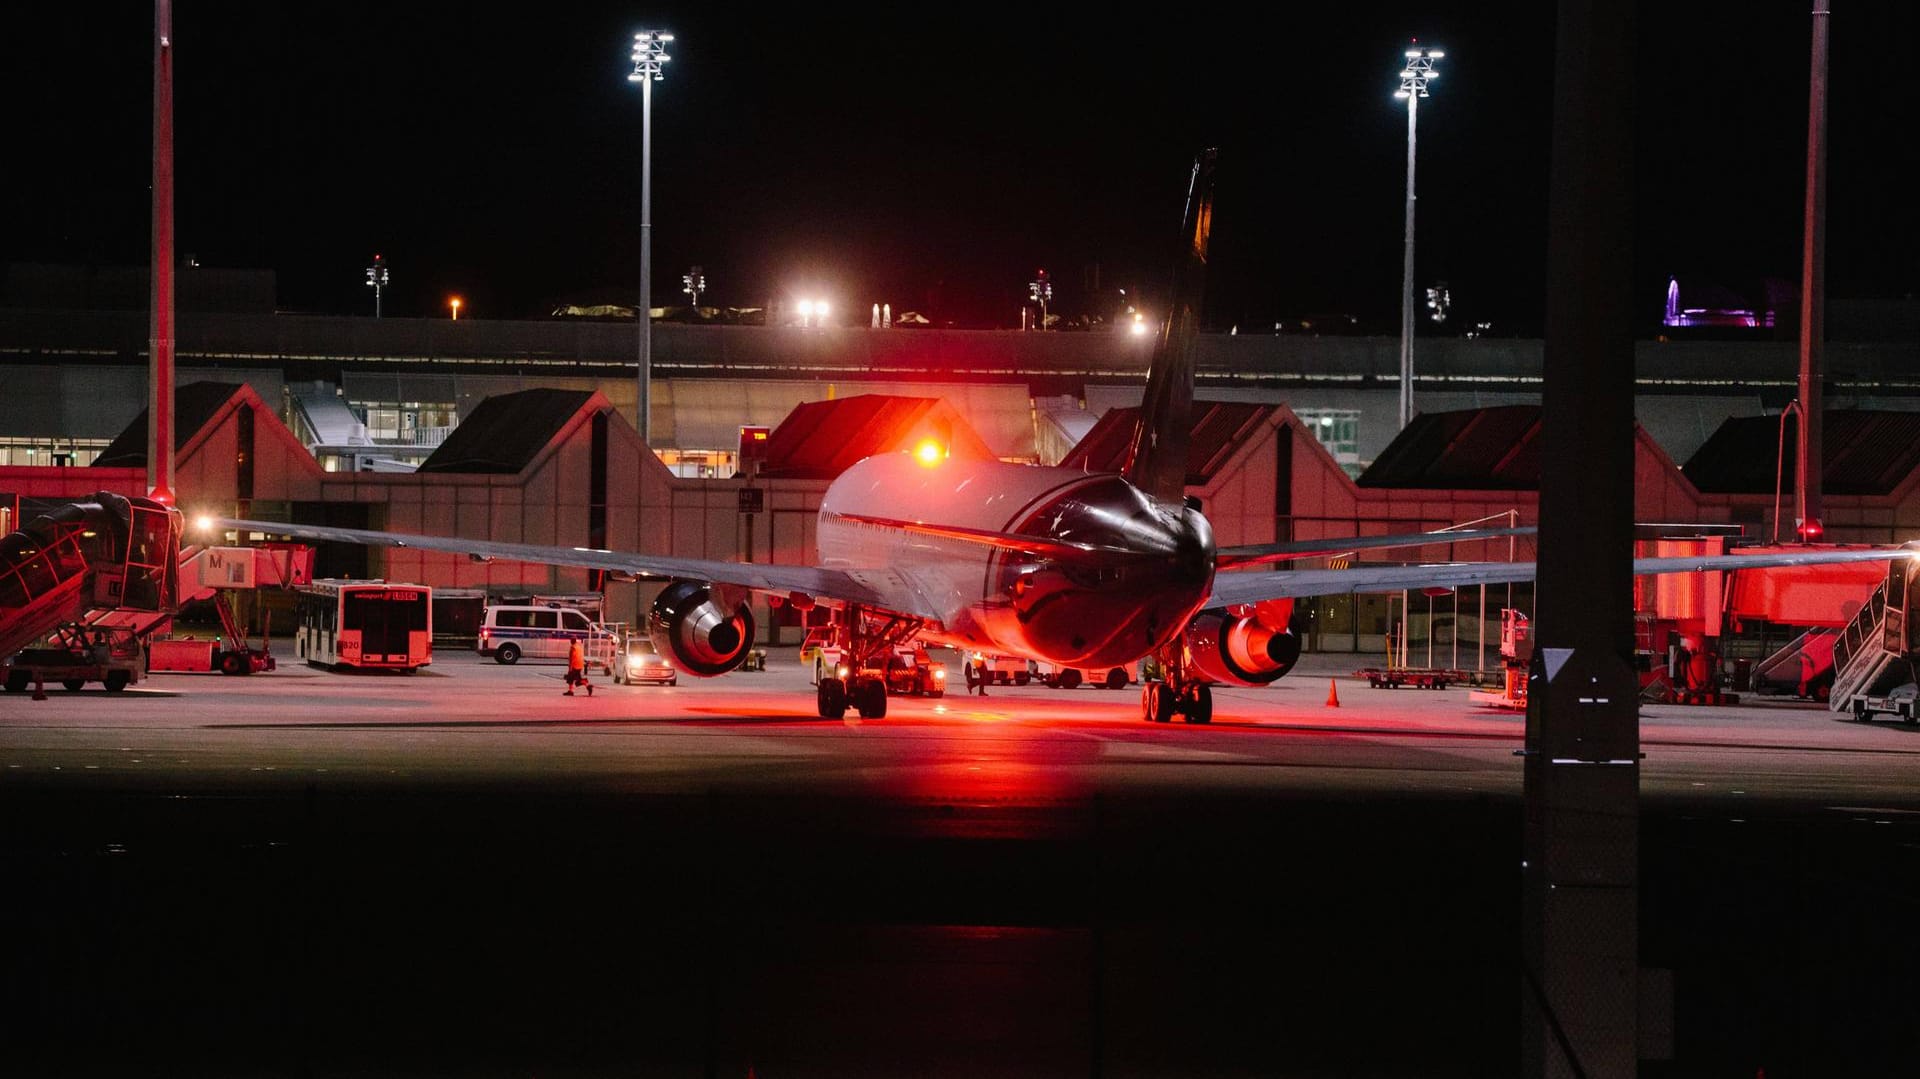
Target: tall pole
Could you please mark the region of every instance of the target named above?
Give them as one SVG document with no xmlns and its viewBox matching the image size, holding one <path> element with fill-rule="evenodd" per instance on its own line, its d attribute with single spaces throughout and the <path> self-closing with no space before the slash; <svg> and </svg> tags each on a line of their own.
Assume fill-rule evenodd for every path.
<svg viewBox="0 0 1920 1079">
<path fill-rule="evenodd" d="M 155 0 L 153 160 L 152 165 L 152 216 L 150 288 L 150 379 L 147 460 L 149 496 L 169 506 L 174 502 L 173 435 L 174 415 L 174 265 L 172 88 L 170 0 Z"/>
<path fill-rule="evenodd" d="M 641 84 L 643 110 L 642 125 L 641 230 L 639 300 L 637 314 L 638 340 L 635 425 L 643 440 L 648 442 L 650 434 L 651 306 L 651 113 L 652 83 L 662 78 L 662 68 L 671 58 L 664 50 L 674 35 L 656 31 L 642 31 L 635 34 L 631 59 L 635 65 L 627 80 Z"/>
<path fill-rule="evenodd" d="M 638 321 L 638 352 L 636 408 L 637 426 L 643 441 L 650 445 L 650 378 L 651 356 L 650 281 L 651 273 L 651 119 L 652 78 L 641 81 L 643 101 L 641 206 L 641 240 Z"/>
<path fill-rule="evenodd" d="M 1400 354 L 1399 427 L 1403 430 L 1411 421 L 1413 414 L 1414 340 L 1414 316 L 1413 305 L 1416 191 L 1415 179 L 1417 128 L 1417 103 L 1421 94 L 1413 93 L 1407 97 L 1407 151 L 1403 277 Z"/>
<path fill-rule="evenodd" d="M 1400 74 L 1401 84 L 1395 96 L 1407 100 L 1407 153 L 1403 279 L 1401 321 L 1399 427 L 1403 430 L 1411 421 L 1413 414 L 1414 287 L 1414 263 L 1416 184 L 1417 101 L 1429 94 L 1428 85 L 1439 75 L 1434 64 L 1446 54 L 1440 49 L 1420 46 L 1416 40 L 1405 52 L 1405 66 Z"/>
<path fill-rule="evenodd" d="M 1815 542 L 1823 536 L 1823 447 L 1824 229 L 1826 175 L 1825 149 L 1829 11 L 1829 0 L 1814 0 L 1812 28 L 1801 294 L 1799 390 L 1800 413 L 1797 479 L 1802 503 L 1799 539 Z"/>
</svg>

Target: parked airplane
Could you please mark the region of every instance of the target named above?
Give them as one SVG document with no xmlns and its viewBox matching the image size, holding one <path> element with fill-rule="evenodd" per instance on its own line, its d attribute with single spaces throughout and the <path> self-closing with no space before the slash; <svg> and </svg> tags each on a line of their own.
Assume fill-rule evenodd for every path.
<svg viewBox="0 0 1920 1079">
<path fill-rule="evenodd" d="M 852 672 L 883 668 L 888 649 L 911 640 L 1026 657 L 1065 666 L 1105 668 L 1155 656 L 1163 676 L 1142 689 L 1144 718 L 1207 723 L 1212 717 L 1211 685 L 1269 685 L 1295 666 L 1301 646 L 1288 627 L 1295 598 L 1310 595 L 1529 580 L 1532 564 L 1504 563 L 1259 572 L 1248 567 L 1316 554 L 1483 539 L 1531 530 L 1496 529 L 1285 543 L 1218 550 L 1207 518 L 1184 493 L 1193 388 L 1193 350 L 1211 227 L 1214 156 L 1209 151 L 1192 171 L 1172 306 L 1153 356 L 1140 420 L 1121 472 L 1097 473 L 953 457 L 937 444 L 868 457 L 835 479 L 823 496 L 817 531 L 820 565 L 750 564 L 234 519 L 211 519 L 214 528 L 579 567 L 671 582 L 653 603 L 647 623 L 658 650 L 689 676 L 716 676 L 735 669 L 746 657 L 756 629 L 747 596 L 760 592 L 800 609 L 825 608 Z M 886 715 L 887 695 L 883 679 L 857 674 L 818 681 L 818 714 L 839 719 L 850 705 L 868 719 Z M 1888 558 L 1888 551 L 1769 556 L 1641 560 L 1640 573 Z"/>
</svg>

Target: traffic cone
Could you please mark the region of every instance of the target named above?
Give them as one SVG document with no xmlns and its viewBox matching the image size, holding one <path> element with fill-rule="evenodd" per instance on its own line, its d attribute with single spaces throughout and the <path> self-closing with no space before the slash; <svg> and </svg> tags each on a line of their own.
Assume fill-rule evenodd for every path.
<svg viewBox="0 0 1920 1079">
<path fill-rule="evenodd" d="M 1337 691 L 1337 683 L 1335 679 L 1330 678 L 1329 683 L 1329 694 L 1325 703 L 1325 707 L 1340 708 L 1340 703 Z"/>
</svg>

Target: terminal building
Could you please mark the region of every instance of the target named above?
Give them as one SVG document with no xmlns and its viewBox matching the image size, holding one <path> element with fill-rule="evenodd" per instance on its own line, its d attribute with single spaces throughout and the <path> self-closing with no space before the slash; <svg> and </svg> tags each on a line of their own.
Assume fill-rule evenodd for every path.
<svg viewBox="0 0 1920 1079">
<path fill-rule="evenodd" d="M 635 428 L 632 322 L 499 322 L 293 316 L 257 309 L 272 289 L 231 274 L 200 279 L 203 302 L 181 302 L 176 480 L 182 509 L 264 519 L 712 558 L 811 563 L 814 519 L 825 486 L 851 461 L 934 437 L 957 452 L 1098 470 L 1116 468 L 1152 349 L 1149 338 L 1118 334 L 657 325 L 650 447 Z M 1396 432 L 1397 342 L 1386 338 L 1202 335 L 1189 483 L 1225 545 L 1535 520 L 1540 444 L 1539 341 L 1439 338 L 1419 342 L 1416 421 Z M 0 514 L 16 498 L 62 498 L 145 489 L 145 282 L 44 279 L 9 268 L 0 324 Z M 1781 407 L 1794 394 L 1794 343 L 1767 338 L 1642 341 L 1638 347 L 1637 519 L 1675 525 L 1739 525 L 1761 540 L 1775 534 L 1775 481 L 1780 478 L 1791 537 L 1792 465 L 1776 477 Z M 1905 306 L 1861 315 L 1867 339 L 1831 343 L 1825 456 L 1828 538 L 1881 543 L 1920 537 L 1920 377 Z M 585 572 L 398 551 L 324 550 L 320 572 L 514 593 L 588 590 Z M 1371 650 L 1397 618 L 1388 599 L 1339 596 L 1301 608 L 1310 647 Z M 1423 558 L 1530 558 L 1530 544 L 1504 541 L 1418 551 Z M 630 617 L 652 587 L 612 583 L 607 600 L 614 617 Z M 771 640 L 787 640 L 778 610 L 758 612 Z M 1481 597 L 1454 597 L 1467 619 Z"/>
</svg>

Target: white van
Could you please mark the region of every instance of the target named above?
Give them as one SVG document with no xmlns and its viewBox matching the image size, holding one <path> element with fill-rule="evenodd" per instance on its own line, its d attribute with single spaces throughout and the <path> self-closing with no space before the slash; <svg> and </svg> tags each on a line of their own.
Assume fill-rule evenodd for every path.
<svg viewBox="0 0 1920 1079">
<path fill-rule="evenodd" d="M 487 605 L 477 639 L 477 649 L 481 655 L 492 657 L 502 664 L 514 664 L 522 659 L 566 661 L 572 641 L 581 641 L 589 668 L 598 667 L 610 674 L 614 651 L 614 638 L 611 632 L 592 622 L 581 612 L 568 607 L 531 605 Z"/>
</svg>

